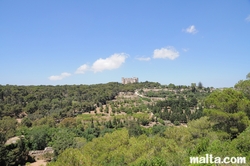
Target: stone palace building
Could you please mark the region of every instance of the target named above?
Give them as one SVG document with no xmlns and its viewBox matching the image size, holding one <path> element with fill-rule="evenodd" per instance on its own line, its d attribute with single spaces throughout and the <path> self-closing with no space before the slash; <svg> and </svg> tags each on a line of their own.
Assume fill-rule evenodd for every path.
<svg viewBox="0 0 250 166">
<path fill-rule="evenodd" d="M 138 78 L 137 77 L 129 78 L 123 78 L 122 76 L 122 84 L 134 83 L 138 83 Z"/>
</svg>

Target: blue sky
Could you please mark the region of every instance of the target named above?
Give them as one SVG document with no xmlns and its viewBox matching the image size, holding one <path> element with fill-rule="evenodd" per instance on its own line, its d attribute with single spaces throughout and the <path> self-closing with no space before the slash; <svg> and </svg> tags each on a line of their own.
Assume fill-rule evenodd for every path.
<svg viewBox="0 0 250 166">
<path fill-rule="evenodd" d="M 151 81 L 163 84 L 189 85 L 193 83 L 202 82 L 205 87 L 232 87 L 240 80 L 245 78 L 250 69 L 250 0 L 239 1 L 233 0 L 212 0 L 208 1 L 190 0 L 178 0 L 174 1 L 164 0 L 104 0 L 77 0 L 71 1 L 67 0 L 27 0 L 23 1 L 1 0 L 0 5 L 0 84 L 25 85 L 92 84 L 112 82 L 121 82 L 121 77 L 138 77 L 140 81 Z"/>
</svg>

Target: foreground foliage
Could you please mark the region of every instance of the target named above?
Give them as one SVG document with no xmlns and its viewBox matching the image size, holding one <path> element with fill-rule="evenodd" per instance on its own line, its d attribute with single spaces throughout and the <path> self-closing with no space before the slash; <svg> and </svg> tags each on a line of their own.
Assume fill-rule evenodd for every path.
<svg viewBox="0 0 250 166">
<path fill-rule="evenodd" d="M 250 111 L 250 102 L 247 91 L 248 85 L 246 80 L 238 83 L 235 89 L 214 90 L 213 88 L 204 88 L 200 82 L 197 88 L 194 84 L 190 87 L 170 85 L 164 86 L 157 83 L 148 82 L 136 84 L 124 85 L 113 83 L 95 85 L 51 86 L 30 86 L 26 87 L 12 86 L 0 86 L 0 165 L 19 165 L 32 160 L 28 154 L 29 150 L 42 150 L 46 147 L 53 147 L 55 153 L 47 159 L 54 159 L 47 165 L 51 166 L 86 165 L 102 165 L 161 166 L 175 166 L 190 165 L 189 156 L 203 156 L 208 153 L 219 157 L 244 156 L 249 163 L 250 141 L 250 129 L 249 125 Z M 14 136 L 19 136 L 17 143 L 6 144 L 6 140 Z M 22 118 L 22 123 L 17 123 L 16 118 Z M 134 95 L 135 89 L 141 96 Z M 128 96 L 119 96 L 120 92 Z M 130 98 L 129 93 L 135 97 Z"/>
<path fill-rule="evenodd" d="M 129 137 L 128 131 L 126 129 L 118 130 L 110 134 L 107 134 L 103 137 L 97 138 L 83 146 L 82 148 L 70 148 L 66 150 L 61 154 L 59 156 L 56 162 L 49 163 L 49 166 L 63 166 L 72 165 L 76 166 L 85 165 L 126 165 L 151 166 L 149 165 L 175 166 L 190 165 L 189 157 L 194 156 L 205 156 L 205 154 L 213 154 L 213 156 L 226 157 L 241 156 L 249 158 L 249 146 L 250 134 L 249 136 L 250 127 L 237 138 L 233 140 L 222 141 L 218 139 L 218 135 L 214 132 L 208 133 L 205 134 L 201 128 L 200 129 L 193 127 L 187 128 L 183 127 L 179 128 L 171 127 L 165 131 L 165 136 L 164 137 L 157 135 L 149 137 L 143 134 L 137 137 Z M 196 123 L 203 123 L 201 119 L 196 121 Z M 197 133 L 204 136 L 206 137 L 197 137 Z M 207 128 L 207 130 L 212 130 L 211 128 Z"/>
</svg>

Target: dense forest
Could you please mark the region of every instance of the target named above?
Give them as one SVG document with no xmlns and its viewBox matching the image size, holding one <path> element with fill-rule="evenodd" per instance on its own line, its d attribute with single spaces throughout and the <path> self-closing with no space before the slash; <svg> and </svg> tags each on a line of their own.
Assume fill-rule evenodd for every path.
<svg viewBox="0 0 250 166">
<path fill-rule="evenodd" d="M 0 165 L 26 165 L 38 159 L 28 153 L 33 150 L 43 150 L 47 147 L 52 147 L 54 151 L 52 154 L 45 154 L 38 157 L 45 159 L 49 166 L 88 165 L 127 165 L 150 166 L 158 165 L 167 166 L 175 166 L 190 165 L 189 156 L 202 156 L 209 154 L 222 157 L 229 156 L 241 156 L 246 157 L 249 164 L 250 150 L 250 129 L 249 125 L 250 111 L 250 79 L 240 81 L 232 88 L 216 89 L 212 87 L 203 87 L 202 82 L 190 86 L 169 84 L 163 85 L 153 82 L 144 82 L 124 85 L 116 82 L 111 82 L 106 84 L 86 85 L 38 86 L 26 86 L 0 85 Z M 14 143 L 7 143 L 9 139 L 15 137 L 19 139 Z"/>
</svg>

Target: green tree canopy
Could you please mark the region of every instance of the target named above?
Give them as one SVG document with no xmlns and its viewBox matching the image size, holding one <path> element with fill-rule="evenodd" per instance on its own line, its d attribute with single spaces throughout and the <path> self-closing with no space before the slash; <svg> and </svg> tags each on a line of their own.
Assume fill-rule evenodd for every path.
<svg viewBox="0 0 250 166">
<path fill-rule="evenodd" d="M 246 79 L 250 80 L 250 72 L 246 75 Z"/>
<path fill-rule="evenodd" d="M 226 89 L 222 91 L 216 91 L 211 94 L 206 98 L 205 103 L 206 108 L 204 112 L 214 124 L 214 129 L 226 132 L 226 133 L 230 134 L 231 138 L 235 138 L 240 133 L 245 130 L 249 123 L 249 120 L 247 115 L 242 108 L 242 101 L 247 100 L 244 96 L 242 92 L 231 89 Z"/>
<path fill-rule="evenodd" d="M 5 116 L 1 121 L 0 119 L 0 133 L 4 135 L 2 136 L 6 137 L 4 138 L 7 139 L 14 136 L 15 134 L 17 121 L 13 118 Z"/>
<path fill-rule="evenodd" d="M 245 81 L 241 80 L 233 87 L 236 89 L 240 91 L 249 99 L 250 99 L 250 79 L 246 80 L 243 80 Z"/>
</svg>

